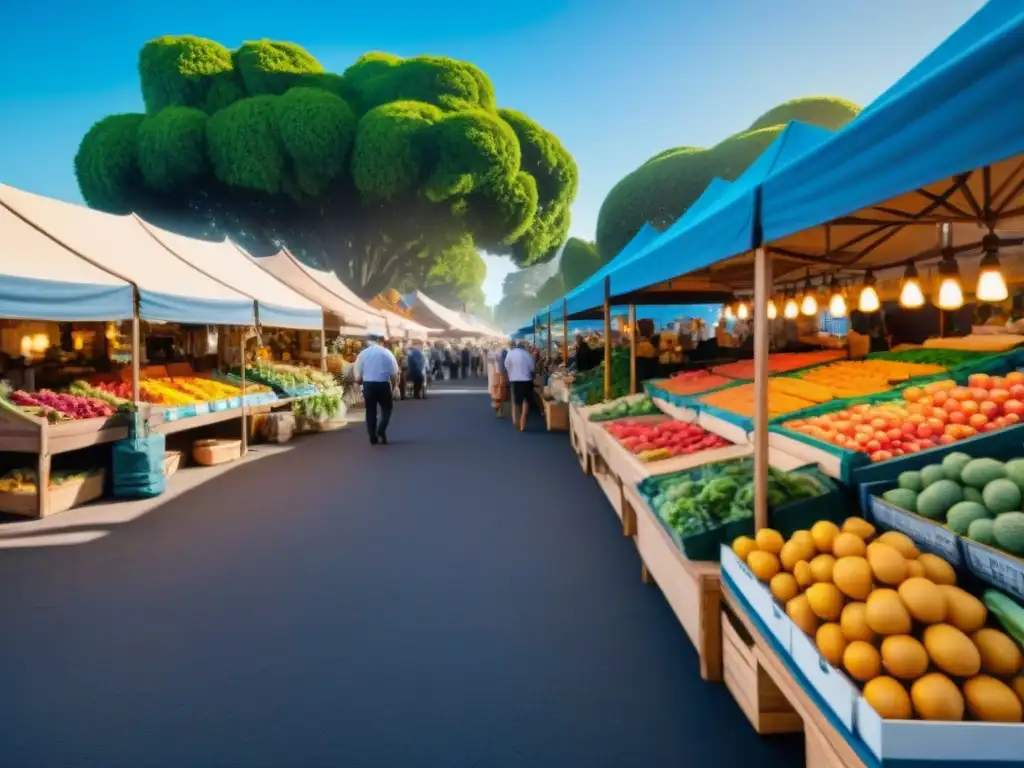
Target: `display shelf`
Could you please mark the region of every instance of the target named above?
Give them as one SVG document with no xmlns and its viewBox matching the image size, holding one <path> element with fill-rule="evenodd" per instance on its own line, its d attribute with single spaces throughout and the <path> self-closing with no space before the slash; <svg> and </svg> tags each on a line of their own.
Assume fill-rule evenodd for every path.
<svg viewBox="0 0 1024 768">
<path fill-rule="evenodd" d="M 229 409 L 220 411 L 213 411 L 185 418 L 178 418 L 166 419 L 167 411 L 158 411 L 152 414 L 150 420 L 151 431 L 167 435 L 173 434 L 235 419 L 240 419 L 245 409 L 238 407 Z"/>
<path fill-rule="evenodd" d="M 720 568 L 717 562 L 691 561 L 684 556 L 669 537 L 651 509 L 635 487 L 624 487 L 623 494 L 626 503 L 635 514 L 635 541 L 642 564 L 641 577 L 645 582 L 657 584 L 698 653 L 702 679 L 709 681 L 720 681 L 722 677 L 722 633 L 720 599 Z"/>
<path fill-rule="evenodd" d="M 765 675 L 800 720 L 805 736 L 806 752 L 805 765 L 809 768 L 856 768 L 863 766 L 880 767 L 880 763 L 872 757 L 862 743 L 856 748 L 850 743 L 851 735 L 840 731 L 841 726 L 824 713 L 813 697 L 796 678 L 793 671 L 775 650 L 764 625 L 750 615 L 744 601 L 727 581 L 723 580 L 721 600 L 728 609 L 730 619 L 734 619 L 750 640 L 749 652 L 756 662 L 759 674 Z M 745 702 L 737 700 L 742 710 Z"/>
<path fill-rule="evenodd" d="M 127 436 L 129 417 L 124 414 L 117 414 L 111 417 L 76 420 L 52 424 L 43 419 L 2 410 L 0 414 L 0 452 L 38 453 L 44 450 L 52 455 L 117 441 Z"/>
<path fill-rule="evenodd" d="M 735 444 L 748 443 L 750 439 L 748 432 L 741 426 L 733 424 L 706 411 L 673 404 L 660 398 L 652 398 L 652 402 L 665 414 L 679 421 L 690 423 L 695 423 L 707 430 Z"/>
<path fill-rule="evenodd" d="M 569 409 L 569 431 L 571 445 L 580 462 L 582 471 L 588 475 L 592 470 L 591 461 L 591 449 L 588 438 L 589 424 L 589 415 L 600 406 L 585 406 L 570 402 Z"/>
</svg>

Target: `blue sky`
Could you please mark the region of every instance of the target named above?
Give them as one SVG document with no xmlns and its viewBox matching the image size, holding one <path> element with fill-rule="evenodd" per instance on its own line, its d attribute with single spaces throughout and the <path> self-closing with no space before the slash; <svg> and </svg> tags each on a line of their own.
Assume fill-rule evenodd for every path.
<svg viewBox="0 0 1024 768">
<path fill-rule="evenodd" d="M 140 44 L 162 34 L 198 34 L 234 47 L 247 39 L 269 38 L 294 41 L 307 47 L 331 71 L 339 72 L 366 50 L 385 50 L 402 55 L 439 54 L 472 60 L 493 78 L 500 104 L 524 111 L 560 137 L 580 165 L 580 191 L 573 210 L 572 234 L 592 240 L 600 204 L 616 181 L 656 152 L 677 145 L 709 146 L 752 123 L 763 112 L 782 101 L 803 95 L 832 94 L 864 104 L 874 98 L 985 3 L 981 0 L 859 0 L 853 4 L 826 0 L 524 0 L 506 5 L 452 0 L 434 3 L 406 0 L 377 3 L 229 1 L 214 3 L 107 0 L 100 6 L 67 0 L 12 3 L 4 12 L 5 39 L 0 53 L 0 182 L 67 200 L 80 201 L 71 165 L 79 140 L 92 123 L 108 113 L 142 111 L 135 65 Z M 489 258 L 485 290 L 491 303 L 500 299 L 502 280 L 511 267 L 507 260 Z"/>
</svg>

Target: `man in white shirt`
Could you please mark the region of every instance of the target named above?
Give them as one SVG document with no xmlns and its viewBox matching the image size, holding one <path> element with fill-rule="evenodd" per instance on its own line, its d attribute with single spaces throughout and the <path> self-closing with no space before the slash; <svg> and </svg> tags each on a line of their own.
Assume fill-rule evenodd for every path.
<svg viewBox="0 0 1024 768">
<path fill-rule="evenodd" d="M 387 445 L 387 431 L 393 407 L 392 393 L 400 372 L 396 358 L 391 351 L 379 343 L 380 336 L 371 336 L 365 349 L 360 352 L 354 364 L 354 373 L 357 383 L 362 385 L 366 411 L 366 422 L 370 443 L 375 446 L 378 442 Z M 378 406 L 380 410 L 380 418 L 378 422 Z"/>
<path fill-rule="evenodd" d="M 533 357 L 524 347 L 523 341 L 510 350 L 506 357 L 504 366 L 510 385 L 512 397 L 512 412 L 513 422 L 516 423 L 516 407 L 520 408 L 517 427 L 521 431 L 525 430 L 529 405 L 535 398 L 534 386 L 533 382 L 534 378 L 535 364 Z"/>
</svg>

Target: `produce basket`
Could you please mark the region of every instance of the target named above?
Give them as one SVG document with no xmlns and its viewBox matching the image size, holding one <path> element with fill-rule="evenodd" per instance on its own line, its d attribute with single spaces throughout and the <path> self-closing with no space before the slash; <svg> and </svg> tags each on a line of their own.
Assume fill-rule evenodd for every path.
<svg viewBox="0 0 1024 768">
<path fill-rule="evenodd" d="M 103 497 L 106 473 L 101 469 L 79 476 L 74 476 L 62 481 L 59 476 L 51 480 L 49 488 L 49 514 L 60 513 Z M 10 491 L 0 492 L 0 512 L 22 516 L 36 517 L 38 510 L 38 494 L 36 490 L 29 491 Z"/>
<path fill-rule="evenodd" d="M 194 441 L 192 451 L 192 457 L 196 463 L 205 466 L 214 466 L 236 460 L 241 457 L 241 440 L 205 439 Z"/>
</svg>

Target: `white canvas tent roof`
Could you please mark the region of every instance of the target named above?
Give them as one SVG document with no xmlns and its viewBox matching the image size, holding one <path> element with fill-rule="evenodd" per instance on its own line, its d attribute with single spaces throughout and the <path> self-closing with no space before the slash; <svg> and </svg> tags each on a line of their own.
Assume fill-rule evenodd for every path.
<svg viewBox="0 0 1024 768">
<path fill-rule="evenodd" d="M 145 228 L 172 253 L 214 279 L 229 285 L 256 301 L 260 324 L 264 326 L 320 330 L 323 322 L 323 311 L 319 304 L 305 297 L 258 266 L 237 246 L 228 239 L 214 241 L 189 237 L 157 226 L 139 219 L 139 224 Z"/>
<path fill-rule="evenodd" d="M 248 257 L 255 263 L 282 282 L 310 300 L 315 302 L 335 317 L 342 332 L 352 335 L 385 334 L 387 330 L 384 316 L 364 304 L 360 307 L 349 302 L 337 291 L 337 286 L 345 287 L 332 274 L 309 268 L 285 250 L 270 257 Z"/>
<path fill-rule="evenodd" d="M 221 325 L 251 325 L 255 321 L 253 300 L 211 278 L 175 256 L 162 245 L 132 216 L 117 216 L 33 194 L 0 184 L 0 202 L 65 247 L 108 272 L 136 286 L 139 297 L 139 317 L 150 321 Z"/>
<path fill-rule="evenodd" d="M 379 309 L 378 311 L 383 313 L 386 318 L 391 331 L 391 335 L 395 336 L 400 335 L 395 333 L 396 327 L 406 338 L 415 339 L 426 340 L 434 329 L 428 328 L 412 320 L 395 313 L 388 310 Z"/>
<path fill-rule="evenodd" d="M 481 335 L 481 330 L 473 326 L 469 321 L 464 319 L 456 312 L 445 307 L 427 296 L 420 291 L 415 291 L 413 295 L 415 300 L 411 308 L 412 312 L 439 329 L 438 333 L 461 334 L 469 336 Z"/>
<path fill-rule="evenodd" d="M 0 317 L 33 320 L 65 321 L 97 321 L 130 319 L 133 314 L 133 290 L 130 284 L 82 259 L 4 206 L 0 204 Z"/>
</svg>

